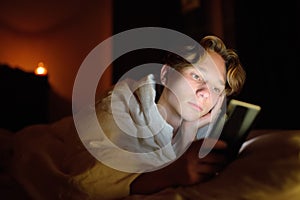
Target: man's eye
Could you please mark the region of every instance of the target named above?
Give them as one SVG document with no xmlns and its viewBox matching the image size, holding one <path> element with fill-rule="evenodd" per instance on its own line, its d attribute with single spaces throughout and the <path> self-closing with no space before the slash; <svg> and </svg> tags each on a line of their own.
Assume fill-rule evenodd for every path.
<svg viewBox="0 0 300 200">
<path fill-rule="evenodd" d="M 222 93 L 221 92 L 221 90 L 219 88 L 213 87 L 213 91 L 218 94 Z"/>
<path fill-rule="evenodd" d="M 192 77 L 193 79 L 198 81 L 202 79 L 201 78 L 199 75 L 192 73 Z"/>
</svg>

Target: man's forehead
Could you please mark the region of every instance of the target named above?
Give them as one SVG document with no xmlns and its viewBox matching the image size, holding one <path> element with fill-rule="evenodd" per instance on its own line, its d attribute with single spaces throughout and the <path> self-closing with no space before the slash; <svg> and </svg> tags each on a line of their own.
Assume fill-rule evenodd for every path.
<svg viewBox="0 0 300 200">
<path fill-rule="evenodd" d="M 201 73 L 206 74 L 210 73 L 218 75 L 219 73 L 220 75 L 220 72 L 217 66 L 212 60 L 210 61 L 200 60 L 200 61 L 194 64 L 193 63 L 193 67 L 199 71 Z"/>
</svg>

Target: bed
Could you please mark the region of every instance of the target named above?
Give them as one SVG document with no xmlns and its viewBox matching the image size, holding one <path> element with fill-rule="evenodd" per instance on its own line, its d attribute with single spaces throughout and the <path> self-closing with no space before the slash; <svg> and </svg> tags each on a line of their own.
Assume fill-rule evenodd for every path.
<svg viewBox="0 0 300 200">
<path fill-rule="evenodd" d="M 123 200 L 154 200 L 158 199 L 179 200 L 187 199 L 208 200 L 290 200 L 300 200 L 300 130 L 252 130 L 249 137 L 242 147 L 241 151 L 237 159 L 230 164 L 217 176 L 213 179 L 204 183 L 186 187 L 168 188 L 157 193 L 146 195 L 133 195 L 123 198 Z M 73 175 L 75 171 L 80 169 L 80 165 L 84 165 L 85 160 L 90 158 L 83 155 L 76 170 L 66 170 L 60 163 L 66 164 L 67 161 L 56 159 L 52 159 L 51 155 L 58 152 L 65 156 L 69 152 L 60 150 L 71 144 L 78 144 L 81 142 L 74 137 L 70 137 L 67 141 L 63 139 L 62 134 L 67 134 L 71 132 L 73 128 L 70 117 L 66 117 L 56 122 L 49 124 L 30 125 L 18 131 L 14 132 L 4 129 L 0 129 L 0 145 L 1 174 L 0 178 L 1 192 L 1 199 L 19 200 L 42 199 L 48 200 L 63 199 L 93 199 L 81 194 L 77 189 L 73 188 L 73 184 L 68 181 L 68 177 Z M 34 159 L 19 161 L 20 152 L 30 152 Z M 19 177 L 17 173 L 21 171 L 26 168 L 28 173 Z M 46 137 L 45 135 L 53 135 L 52 140 Z M 33 137 L 40 138 L 34 141 L 29 140 Z M 36 151 L 36 145 L 40 145 L 39 152 Z M 22 146 L 23 142 L 30 144 L 26 146 Z M 101 191 L 109 188 L 97 188 Z M 38 160 L 42 155 L 43 159 Z M 51 169 L 49 174 L 47 169 Z"/>
<path fill-rule="evenodd" d="M 296 130 L 254 130 L 251 134 L 251 138 L 243 145 L 242 150 L 238 158 L 234 161 L 221 173 L 215 178 L 205 183 L 189 187 L 170 188 L 153 195 L 147 196 L 137 195 L 126 198 L 126 200 L 153 199 L 170 199 L 174 200 L 185 199 L 210 200 L 288 200 L 300 200 L 300 131 Z"/>
</svg>

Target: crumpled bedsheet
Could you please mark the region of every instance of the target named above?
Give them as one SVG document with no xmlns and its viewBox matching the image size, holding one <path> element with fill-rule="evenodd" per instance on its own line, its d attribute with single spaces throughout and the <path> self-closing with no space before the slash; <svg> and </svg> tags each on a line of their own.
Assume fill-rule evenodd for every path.
<svg viewBox="0 0 300 200">
<path fill-rule="evenodd" d="M 132 195 L 123 200 L 213 200 L 300 200 L 300 130 L 256 130 L 251 133 L 258 136 L 251 139 L 244 144 L 238 159 L 234 160 L 230 165 L 215 178 L 205 183 L 187 187 L 169 188 L 155 194 L 147 195 Z"/>
<path fill-rule="evenodd" d="M 256 135 L 252 139 L 248 140 L 243 146 L 239 157 L 230 164 L 215 178 L 207 182 L 187 187 L 169 188 L 154 194 L 146 195 L 132 195 L 122 199 L 125 200 L 197 200 L 292 200 L 300 200 L 300 130 L 253 130 L 250 135 Z M 63 140 L 59 133 L 55 135 L 56 139 L 54 144 L 46 140 L 42 145 L 49 154 L 44 156 L 44 160 L 36 161 L 35 165 L 40 164 L 42 168 L 29 170 L 32 174 L 27 175 L 32 179 L 27 182 L 26 177 L 16 179 L 25 192 L 29 193 L 33 199 L 45 199 L 44 195 L 48 195 L 46 199 L 53 199 L 57 199 L 59 193 L 59 199 L 76 199 L 81 200 L 89 198 L 75 187 L 69 181 L 71 176 L 79 173 L 87 167 L 85 163 L 92 163 L 88 160 L 94 158 L 83 153 L 75 168 L 67 163 L 73 163 L 71 154 L 63 146 L 70 144 L 78 143 L 78 152 L 82 152 L 80 140 Z M 24 136 L 29 133 L 38 137 L 43 137 L 40 131 L 53 131 L 57 129 L 63 129 L 67 132 L 74 128 L 68 125 L 63 121 L 54 125 L 40 125 L 23 129 L 22 132 Z M 60 157 L 52 161 L 51 154 L 58 150 L 63 157 L 67 157 L 71 160 L 60 160 Z M 35 146 L 40 144 L 32 144 L 29 150 L 38 155 L 44 152 L 35 152 Z M 51 177 L 54 177 L 53 182 L 39 182 L 44 178 L 51 181 Z M 25 161 L 26 165 L 22 166 L 30 169 L 31 165 Z M 36 181 L 40 183 L 34 186 L 29 183 Z M 53 145 L 57 146 L 50 151 L 46 150 Z M 51 169 L 52 174 L 42 173 Z M 15 174 L 21 169 L 13 169 Z M 5 144 L 2 148 L 8 148 Z"/>
</svg>

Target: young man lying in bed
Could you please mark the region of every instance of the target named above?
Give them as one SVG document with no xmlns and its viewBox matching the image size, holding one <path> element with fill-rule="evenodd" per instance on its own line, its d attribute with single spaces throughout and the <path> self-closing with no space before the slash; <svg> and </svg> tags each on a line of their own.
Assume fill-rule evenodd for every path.
<svg viewBox="0 0 300 200">
<path fill-rule="evenodd" d="M 107 96 L 73 116 L 67 117 L 50 125 L 39 125 L 28 127 L 17 133 L 14 142 L 14 155 L 12 161 L 12 172 L 14 177 L 26 190 L 32 199 L 117 199 L 133 194 L 149 194 L 171 187 L 190 185 L 205 181 L 213 177 L 225 167 L 226 159 L 224 152 L 226 148 L 226 142 L 220 140 L 207 138 L 205 134 L 199 135 L 199 129 L 213 125 L 218 116 L 225 113 L 221 110 L 226 103 L 227 97 L 238 93 L 243 86 L 245 79 L 245 72 L 240 63 L 238 56 L 232 49 L 228 49 L 220 39 L 214 36 L 206 36 L 200 41 L 201 45 L 187 46 L 182 48 L 185 52 L 183 57 L 170 52 L 161 68 L 160 78 L 150 74 L 136 81 L 126 79 L 118 83 Z M 156 92 L 155 88 L 157 78 L 163 86 L 163 90 L 156 102 Z M 94 116 L 96 110 L 96 121 Z"/>
</svg>

